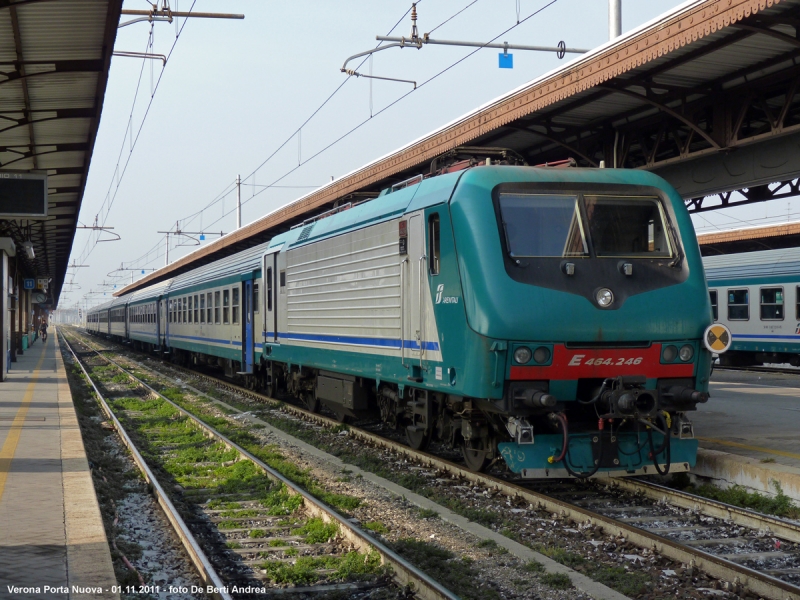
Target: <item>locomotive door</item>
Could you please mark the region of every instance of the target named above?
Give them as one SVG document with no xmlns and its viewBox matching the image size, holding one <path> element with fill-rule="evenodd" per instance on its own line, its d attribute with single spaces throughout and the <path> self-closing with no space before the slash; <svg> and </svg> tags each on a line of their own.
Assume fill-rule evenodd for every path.
<svg viewBox="0 0 800 600">
<path fill-rule="evenodd" d="M 424 249 L 424 232 L 423 219 L 421 215 L 415 215 L 409 218 L 407 228 L 407 249 L 406 262 L 400 268 L 404 270 L 403 277 L 403 333 L 402 346 L 404 363 L 406 358 L 421 358 L 423 352 L 424 338 L 424 328 L 422 320 L 423 311 L 422 302 L 426 260 Z"/>
<path fill-rule="evenodd" d="M 262 272 L 263 276 L 264 296 L 264 303 L 263 312 L 264 316 L 263 327 L 264 343 L 278 344 L 278 276 L 279 278 L 278 261 L 279 252 L 283 246 L 281 245 L 270 249 L 263 257 Z"/>
<path fill-rule="evenodd" d="M 242 338 L 243 342 L 242 355 L 242 364 L 244 373 L 249 374 L 253 374 L 254 350 L 253 328 L 254 316 L 254 311 L 252 294 L 253 292 L 253 280 L 248 280 L 244 282 L 244 292 L 242 295 L 242 307 L 243 311 L 242 318 L 243 327 Z"/>
</svg>

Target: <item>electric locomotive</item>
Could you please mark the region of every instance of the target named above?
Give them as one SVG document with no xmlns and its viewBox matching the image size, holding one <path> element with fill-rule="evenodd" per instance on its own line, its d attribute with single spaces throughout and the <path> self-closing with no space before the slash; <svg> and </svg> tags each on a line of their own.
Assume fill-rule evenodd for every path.
<svg viewBox="0 0 800 600">
<path fill-rule="evenodd" d="M 477 471 L 502 458 L 511 470 L 527 478 L 637 474 L 689 470 L 695 463 L 697 445 L 687 413 L 707 399 L 711 357 L 702 340 L 712 318 L 703 268 L 692 224 L 680 196 L 662 179 L 648 172 L 604 169 L 561 169 L 487 165 L 398 185 L 366 203 L 307 222 L 273 239 L 264 257 L 263 376 L 271 389 L 282 386 L 316 409 L 322 401 L 344 418 L 377 408 L 384 422 L 404 428 L 410 445 L 423 449 L 433 438 L 461 448 L 468 467 Z"/>
</svg>

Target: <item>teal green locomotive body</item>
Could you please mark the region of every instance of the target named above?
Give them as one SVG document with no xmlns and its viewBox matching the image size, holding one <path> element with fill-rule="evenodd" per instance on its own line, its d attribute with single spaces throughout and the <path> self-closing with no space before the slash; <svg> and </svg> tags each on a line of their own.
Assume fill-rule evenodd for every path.
<svg viewBox="0 0 800 600">
<path fill-rule="evenodd" d="M 644 171 L 483 166 L 403 183 L 360 205 L 338 208 L 272 239 L 264 255 L 260 273 L 263 350 L 253 375 L 271 390 L 282 387 L 315 408 L 324 402 L 343 419 L 375 410 L 389 425 L 404 428 L 411 446 L 424 447 L 433 439 L 462 448 L 468 466 L 478 470 L 501 458 L 522 477 L 598 476 L 686 470 L 694 466 L 697 445 L 687 413 L 706 400 L 711 359 L 701 340 L 712 317 L 703 268 L 692 224 L 680 196 L 663 179 Z"/>
</svg>

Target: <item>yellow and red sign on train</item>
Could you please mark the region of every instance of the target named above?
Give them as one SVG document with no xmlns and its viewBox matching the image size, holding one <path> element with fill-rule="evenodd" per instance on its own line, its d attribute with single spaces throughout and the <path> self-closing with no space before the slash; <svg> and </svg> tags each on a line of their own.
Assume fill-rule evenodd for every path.
<svg viewBox="0 0 800 600">
<path fill-rule="evenodd" d="M 719 354 L 726 352 L 730 348 L 732 341 L 732 335 L 729 329 L 723 324 L 715 323 L 706 328 L 703 338 L 705 346 L 708 350 L 714 353 Z"/>
</svg>

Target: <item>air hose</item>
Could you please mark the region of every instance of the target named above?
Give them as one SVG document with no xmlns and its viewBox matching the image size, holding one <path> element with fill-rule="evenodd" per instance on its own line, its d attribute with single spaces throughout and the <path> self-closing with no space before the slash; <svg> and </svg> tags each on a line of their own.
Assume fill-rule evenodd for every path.
<svg viewBox="0 0 800 600">
<path fill-rule="evenodd" d="M 663 410 L 659 415 L 659 420 L 664 426 L 664 440 L 661 446 L 658 450 L 655 449 L 652 434 L 652 429 L 648 427 L 647 433 L 651 451 L 651 456 L 657 473 L 663 476 L 669 473 L 671 464 L 671 416 Z M 659 465 L 657 456 L 663 452 L 665 455 L 665 468 L 663 472 Z"/>
<path fill-rule="evenodd" d="M 569 447 L 569 441 L 566 416 L 562 412 L 555 415 L 562 427 L 564 437 L 562 450 L 560 456 L 556 457 L 550 457 L 547 461 L 551 463 L 563 461 L 564 467 L 570 475 L 578 479 L 587 479 L 596 474 L 600 467 L 603 456 L 603 439 L 602 434 L 599 439 L 600 446 L 599 457 L 593 468 L 589 471 L 585 472 L 577 472 L 570 466 Z"/>
<path fill-rule="evenodd" d="M 567 452 L 569 442 L 567 417 L 562 413 L 554 413 L 553 416 L 557 421 L 562 431 L 562 448 L 559 456 L 552 456 L 548 458 L 548 463 L 552 464 L 564 460 Z"/>
</svg>

